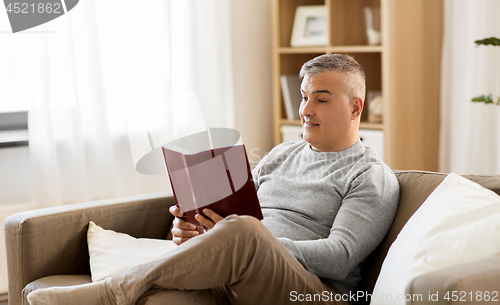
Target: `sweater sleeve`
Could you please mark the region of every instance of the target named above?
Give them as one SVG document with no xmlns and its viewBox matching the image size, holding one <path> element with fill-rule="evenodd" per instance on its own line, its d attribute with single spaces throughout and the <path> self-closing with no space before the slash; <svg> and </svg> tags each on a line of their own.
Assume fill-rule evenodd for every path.
<svg viewBox="0 0 500 305">
<path fill-rule="evenodd" d="M 341 281 L 373 251 L 385 236 L 391 224 L 397 210 L 399 195 L 399 185 L 397 179 L 390 169 L 384 165 L 378 163 L 371 166 L 352 181 L 344 198 L 331 228 L 329 236 L 325 239 L 313 240 L 294 241 L 288 238 L 279 238 L 279 240 L 298 260 L 306 269 L 323 278 Z"/>
<path fill-rule="evenodd" d="M 259 188 L 259 180 L 258 178 L 261 170 L 262 162 L 261 160 L 251 172 L 253 181 L 256 189 L 257 192 Z"/>
</svg>

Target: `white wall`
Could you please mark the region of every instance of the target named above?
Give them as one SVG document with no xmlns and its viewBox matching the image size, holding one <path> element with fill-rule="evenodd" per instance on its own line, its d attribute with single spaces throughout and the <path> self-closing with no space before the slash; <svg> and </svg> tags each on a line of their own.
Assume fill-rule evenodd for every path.
<svg viewBox="0 0 500 305">
<path fill-rule="evenodd" d="M 29 151 L 28 146 L 17 146 L 19 147 L 0 148 L 0 206 L 21 203 L 26 203 L 31 201 L 30 182 L 30 168 Z"/>
<path fill-rule="evenodd" d="M 269 0 L 239 0 L 231 1 L 232 25 L 232 50 L 235 102 L 235 127 L 240 132 L 250 160 L 256 161 L 272 148 L 273 144 L 272 120 L 271 51 L 271 4 Z"/>
<path fill-rule="evenodd" d="M 30 174 L 30 168 L 29 151 L 28 146 L 20 146 L 18 147 L 0 148 L 0 221 L 2 224 L 9 215 L 29 210 L 31 209 Z M 2 230 L 0 234 L 0 295 L 7 293 L 8 288 L 6 255 L 5 246 L 5 238 Z"/>
</svg>

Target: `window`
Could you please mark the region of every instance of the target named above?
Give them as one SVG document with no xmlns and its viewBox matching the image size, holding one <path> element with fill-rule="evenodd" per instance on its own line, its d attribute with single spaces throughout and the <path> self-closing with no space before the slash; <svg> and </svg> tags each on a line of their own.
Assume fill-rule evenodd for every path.
<svg viewBox="0 0 500 305">
<path fill-rule="evenodd" d="M 10 112 L 0 113 L 0 148 L 17 146 L 21 146 L 28 145 L 28 126 L 27 122 L 28 118 L 28 111 L 19 111 L 17 112 Z"/>
</svg>

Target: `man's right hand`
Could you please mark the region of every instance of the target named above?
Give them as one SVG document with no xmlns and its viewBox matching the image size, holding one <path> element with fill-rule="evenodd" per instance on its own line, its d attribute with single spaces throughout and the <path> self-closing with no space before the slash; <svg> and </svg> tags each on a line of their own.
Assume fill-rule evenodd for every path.
<svg viewBox="0 0 500 305">
<path fill-rule="evenodd" d="M 183 220 L 181 217 L 183 217 L 183 213 L 177 205 L 172 205 L 169 209 L 169 211 L 175 218 L 173 222 L 173 226 L 171 231 L 173 236 L 173 242 L 178 245 L 179 245 L 193 237 L 198 235 L 203 232 L 203 229 L 199 228 L 196 226 Z"/>
</svg>

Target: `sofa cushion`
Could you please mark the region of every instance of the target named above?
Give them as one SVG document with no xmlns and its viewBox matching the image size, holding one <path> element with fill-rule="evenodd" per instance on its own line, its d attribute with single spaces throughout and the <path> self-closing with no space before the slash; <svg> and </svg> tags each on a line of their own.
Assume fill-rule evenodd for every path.
<svg viewBox="0 0 500 305">
<path fill-rule="evenodd" d="M 500 277 L 500 256 L 494 256 L 489 258 L 468 263 L 453 266 L 424 274 L 413 279 L 406 288 L 406 294 L 417 295 L 428 295 L 429 291 L 434 291 L 431 304 L 450 304 L 446 298 L 446 293 L 451 300 L 455 299 L 454 304 L 469 304 L 474 301 L 482 303 L 478 300 L 483 299 L 484 303 L 491 304 L 498 302 L 498 285 Z M 418 305 L 422 304 L 416 297 L 411 302 L 407 302 L 407 305 L 413 304 Z"/>
<path fill-rule="evenodd" d="M 415 277 L 429 272 L 463 263 L 482 259 L 500 254 L 500 244 L 494 242 L 500 233 L 500 196 L 461 176 L 454 174 L 449 174 L 444 180 L 433 192 L 407 222 L 390 248 L 383 265 L 373 293 L 375 298 L 371 304 L 405 304 L 404 300 L 395 300 L 396 296 L 403 295 L 407 284 Z M 393 302 L 389 302 L 385 299 L 375 297 L 383 295 L 393 297 Z"/>
<path fill-rule="evenodd" d="M 369 256 L 365 262 L 360 285 L 358 286 L 358 290 L 370 293 L 372 292 L 383 262 L 390 246 L 394 241 L 404 225 L 413 214 L 438 185 L 439 185 L 447 175 L 443 173 L 420 171 L 395 171 L 395 173 L 400 185 L 400 200 L 398 210 L 392 225 L 388 233 L 377 249 Z M 464 175 L 464 177 L 479 184 L 484 187 L 489 189 L 500 195 L 500 175 Z"/>
<path fill-rule="evenodd" d="M 135 266 L 154 260 L 177 246 L 171 240 L 142 238 L 135 238 L 127 234 L 117 232 L 110 230 L 105 230 L 91 221 L 89 225 L 87 238 L 90 257 L 90 264 L 93 283 L 94 282 L 105 279 Z"/>
</svg>

